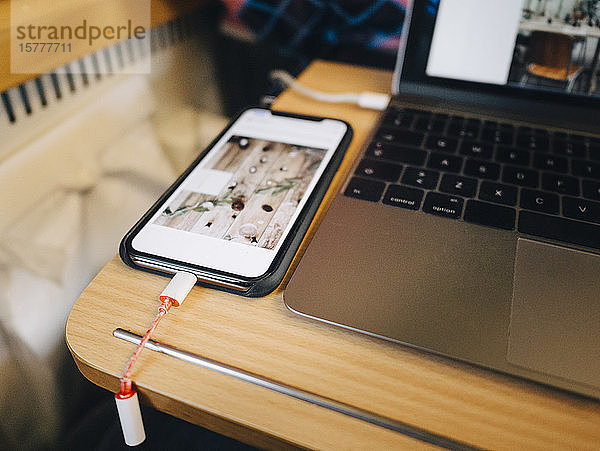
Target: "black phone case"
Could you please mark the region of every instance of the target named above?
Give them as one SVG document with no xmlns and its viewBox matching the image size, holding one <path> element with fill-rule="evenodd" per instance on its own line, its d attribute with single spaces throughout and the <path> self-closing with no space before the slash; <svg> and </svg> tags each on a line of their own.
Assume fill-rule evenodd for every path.
<svg viewBox="0 0 600 451">
<path fill-rule="evenodd" d="M 265 274 L 256 278 L 245 278 L 229 273 L 215 270 L 170 259 L 134 251 L 130 243 L 134 237 L 185 179 L 193 169 L 199 163 L 246 110 L 243 110 L 236 115 L 225 128 L 163 194 L 122 239 L 119 248 L 119 254 L 124 263 L 133 268 L 142 270 L 161 275 L 171 275 L 179 270 L 200 271 L 211 275 L 211 277 L 223 279 L 227 283 L 238 285 L 241 289 L 236 289 L 214 283 L 199 280 L 198 285 L 217 289 L 248 297 L 261 297 L 268 294 L 278 287 L 286 273 L 338 168 L 351 141 L 353 133 L 351 126 L 346 121 L 347 130 L 321 177 L 307 201 L 269 268 Z M 131 254 L 151 259 L 164 267 L 164 271 L 139 265 L 131 259 Z M 283 112 L 270 111 L 274 115 L 317 121 L 329 118 L 303 115 Z"/>
</svg>

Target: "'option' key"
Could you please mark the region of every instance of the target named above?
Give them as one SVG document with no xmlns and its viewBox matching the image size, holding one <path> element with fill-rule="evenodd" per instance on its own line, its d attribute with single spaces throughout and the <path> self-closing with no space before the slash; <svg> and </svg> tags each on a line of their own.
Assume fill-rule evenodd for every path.
<svg viewBox="0 0 600 451">
<path fill-rule="evenodd" d="M 463 203 L 464 202 L 462 198 L 433 192 L 429 192 L 426 197 L 423 207 L 424 212 L 455 219 L 461 218 Z"/>
</svg>

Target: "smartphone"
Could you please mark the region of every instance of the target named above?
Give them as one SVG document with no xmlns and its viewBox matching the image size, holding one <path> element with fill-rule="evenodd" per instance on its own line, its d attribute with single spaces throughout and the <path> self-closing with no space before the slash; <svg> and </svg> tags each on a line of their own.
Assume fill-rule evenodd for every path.
<svg viewBox="0 0 600 451">
<path fill-rule="evenodd" d="M 200 284 L 248 296 L 263 296 L 274 290 L 282 280 L 342 159 L 352 137 L 350 124 L 340 120 L 305 116 L 254 108 L 241 112 L 176 181 L 124 237 L 120 246 L 121 259 L 129 266 L 169 275 L 181 269 L 197 274 Z"/>
</svg>

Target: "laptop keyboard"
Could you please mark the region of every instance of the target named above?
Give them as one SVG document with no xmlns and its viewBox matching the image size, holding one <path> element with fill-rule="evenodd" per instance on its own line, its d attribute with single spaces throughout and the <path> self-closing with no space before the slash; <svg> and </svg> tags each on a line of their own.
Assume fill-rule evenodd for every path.
<svg viewBox="0 0 600 451">
<path fill-rule="evenodd" d="M 533 235 L 600 249 L 600 138 L 459 116 L 406 108 L 389 107 L 379 128 L 347 187 L 345 195 L 365 200 L 454 219 Z"/>
</svg>

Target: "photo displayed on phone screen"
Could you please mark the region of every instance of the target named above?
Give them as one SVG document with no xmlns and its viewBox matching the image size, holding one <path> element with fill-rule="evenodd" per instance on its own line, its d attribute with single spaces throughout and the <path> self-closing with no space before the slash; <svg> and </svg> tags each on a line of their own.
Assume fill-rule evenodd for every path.
<svg viewBox="0 0 600 451">
<path fill-rule="evenodd" d="M 277 269 L 275 262 L 287 252 L 292 233 L 295 241 L 300 226 L 307 218 L 307 208 L 314 208 L 314 195 L 321 181 L 333 176 L 334 158 L 349 130 L 348 125 L 338 120 L 321 118 L 312 119 L 272 113 L 268 110 L 252 108 L 243 112 L 226 128 L 221 136 L 192 165 L 181 180 L 161 198 L 160 205 L 152 209 L 125 238 L 126 259 L 147 267 L 171 268 L 173 264 L 179 268 L 194 268 L 201 276 L 211 280 L 227 278 L 227 282 L 242 279 L 249 284 L 265 280 Z"/>
<path fill-rule="evenodd" d="M 292 218 L 327 150 L 237 135 L 232 135 L 224 145 L 222 150 L 189 177 L 175 196 L 155 219 L 153 224 L 236 243 L 241 243 L 266 249 L 275 249 Z"/>
</svg>

